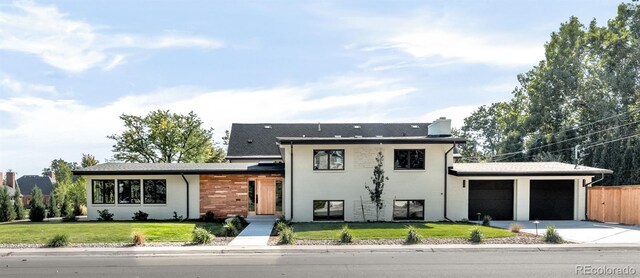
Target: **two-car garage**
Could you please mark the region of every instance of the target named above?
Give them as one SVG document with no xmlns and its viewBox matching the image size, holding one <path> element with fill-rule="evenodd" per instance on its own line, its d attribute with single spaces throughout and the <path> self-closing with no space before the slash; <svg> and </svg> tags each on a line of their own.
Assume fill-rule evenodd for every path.
<svg viewBox="0 0 640 278">
<path fill-rule="evenodd" d="M 516 180 L 475 180 L 469 179 L 468 208 L 468 219 L 475 220 L 486 215 L 490 215 L 493 220 L 514 220 L 514 216 L 516 192 L 515 190 Z M 575 180 L 571 179 L 559 179 L 557 180 L 530 180 L 529 189 L 529 219 L 534 220 L 574 220 L 574 186 Z"/>
</svg>

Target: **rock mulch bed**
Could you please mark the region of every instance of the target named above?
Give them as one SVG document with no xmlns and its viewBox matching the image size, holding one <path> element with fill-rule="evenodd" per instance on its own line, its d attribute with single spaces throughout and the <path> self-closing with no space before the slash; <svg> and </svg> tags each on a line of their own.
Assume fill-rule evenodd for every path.
<svg viewBox="0 0 640 278">
<path fill-rule="evenodd" d="M 122 243 L 73 243 L 66 247 L 89 248 L 97 247 L 100 248 L 113 248 L 134 247 L 134 244 L 129 243 L 120 242 Z M 148 242 L 143 245 L 143 247 L 170 247 L 191 246 L 195 246 L 190 242 Z M 44 244 L 0 244 L 0 248 L 12 249 L 33 248 L 49 248 Z M 198 245 L 196 246 L 224 246 L 228 244 L 234 237 L 216 237 L 210 244 Z"/>
<path fill-rule="evenodd" d="M 540 237 L 523 233 L 521 233 L 511 237 L 483 239 L 482 244 L 545 244 L 544 240 Z M 346 244 L 349 245 L 404 245 L 404 239 L 380 239 L 360 240 L 354 239 L 352 243 Z M 447 244 L 473 244 L 465 238 L 426 238 L 422 240 L 421 244 L 430 244 L 434 245 Z M 337 240 L 303 240 L 299 239 L 295 241 L 294 245 L 346 245 Z M 269 245 L 278 245 L 278 237 L 271 237 L 269 241 Z"/>
</svg>

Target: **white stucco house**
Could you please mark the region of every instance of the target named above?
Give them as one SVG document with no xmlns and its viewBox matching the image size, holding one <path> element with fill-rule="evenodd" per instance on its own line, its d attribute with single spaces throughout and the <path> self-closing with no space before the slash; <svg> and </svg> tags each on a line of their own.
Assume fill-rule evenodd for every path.
<svg viewBox="0 0 640 278">
<path fill-rule="evenodd" d="M 109 209 L 116 219 L 130 219 L 138 209 L 148 213 L 150 218 L 161 219 L 171 218 L 174 213 L 190 218 L 197 218 L 210 210 L 219 218 L 231 215 L 280 215 L 297 222 L 324 221 L 356 221 L 375 220 L 376 213 L 364 184 L 370 184 L 378 152 L 384 156 L 383 168 L 388 179 L 385 183 L 380 221 L 429 221 L 475 219 L 483 215 L 489 215 L 498 220 L 585 220 L 586 190 L 594 177 L 613 173 L 609 170 L 554 162 L 500 163 L 454 163 L 454 147 L 466 140 L 451 136 L 450 120 L 442 118 L 430 123 L 278 124 L 233 124 L 231 132 L 228 153 L 228 163 L 171 164 L 107 163 L 76 170 L 74 174 L 86 176 L 89 219 L 97 219 L 97 210 Z"/>
</svg>

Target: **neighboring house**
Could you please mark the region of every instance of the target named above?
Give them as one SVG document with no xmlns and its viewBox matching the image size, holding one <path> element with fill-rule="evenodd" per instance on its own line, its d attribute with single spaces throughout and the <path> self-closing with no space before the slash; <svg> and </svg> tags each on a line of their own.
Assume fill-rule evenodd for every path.
<svg viewBox="0 0 640 278">
<path fill-rule="evenodd" d="M 29 175 L 24 175 L 16 180 L 16 184 L 20 189 L 23 196 L 22 199 L 24 204 L 28 205 L 32 197 L 32 191 L 36 186 L 40 188 L 43 194 L 45 204 L 48 204 L 49 197 L 53 191 L 55 180 L 53 176 Z"/>
<path fill-rule="evenodd" d="M 450 120 L 441 118 L 432 123 L 294 124 L 233 124 L 231 132 L 228 153 L 229 163 L 175 164 L 107 163 L 76 170 L 73 174 L 86 176 L 89 219 L 97 219 L 97 209 L 110 209 L 116 219 L 130 219 L 134 212 L 141 210 L 149 213 L 150 218 L 161 219 L 170 218 L 174 213 L 195 219 L 210 210 L 218 217 L 232 215 L 282 215 L 294 221 L 352 221 L 375 220 L 376 212 L 364 184 L 370 185 L 376 154 L 383 153 L 385 175 L 390 178 L 385 183 L 380 220 L 425 220 L 429 221 L 475 219 L 480 215 L 489 214 L 495 219 L 515 220 L 544 219 L 585 219 L 585 186 L 596 176 L 613 173 L 609 170 L 558 163 L 454 163 L 454 146 L 466 142 L 464 138 L 451 137 Z"/>
</svg>

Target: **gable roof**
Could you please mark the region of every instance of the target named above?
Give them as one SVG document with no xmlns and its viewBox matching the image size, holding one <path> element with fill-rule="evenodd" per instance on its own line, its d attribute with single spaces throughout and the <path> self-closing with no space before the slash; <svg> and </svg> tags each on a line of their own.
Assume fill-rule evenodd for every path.
<svg viewBox="0 0 640 278">
<path fill-rule="evenodd" d="M 76 175 L 102 175 L 125 174 L 151 175 L 174 174 L 172 175 L 189 174 L 231 174 L 236 173 L 240 174 L 259 173 L 284 173 L 284 164 L 280 163 L 105 163 L 79 169 L 72 171 Z"/>
<path fill-rule="evenodd" d="M 33 175 L 24 175 L 16 180 L 17 185 L 19 186 L 22 194 L 25 195 L 31 195 L 33 188 L 37 185 L 41 190 L 44 195 L 50 195 L 53 189 L 54 182 L 51 178 L 47 176 Z"/>
<path fill-rule="evenodd" d="M 234 123 L 231 128 L 230 139 L 227 154 L 227 158 L 280 158 L 281 154 L 277 144 L 278 140 L 277 137 L 288 138 L 296 137 L 327 138 L 335 138 L 338 134 L 342 138 L 350 137 L 355 138 L 356 136 L 376 138 L 377 136 L 388 137 L 423 137 L 427 136 L 429 123 L 264 123 L 250 124 Z"/>
<path fill-rule="evenodd" d="M 491 163 L 454 163 L 448 172 L 453 175 L 458 176 L 589 176 L 605 174 L 613 174 L 611 170 L 578 165 L 556 162 L 493 162 Z"/>
</svg>

